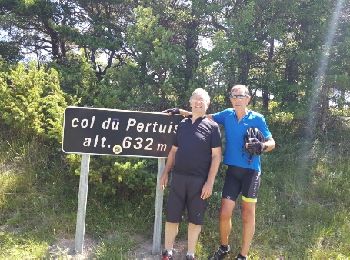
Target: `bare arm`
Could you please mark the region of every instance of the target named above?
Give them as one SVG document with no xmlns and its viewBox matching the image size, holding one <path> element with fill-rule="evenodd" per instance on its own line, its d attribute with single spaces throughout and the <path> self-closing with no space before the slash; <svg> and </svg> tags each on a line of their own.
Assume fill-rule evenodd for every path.
<svg viewBox="0 0 350 260">
<path fill-rule="evenodd" d="M 187 117 L 193 114 L 191 113 L 193 112 L 188 111 L 184 109 L 177 108 L 173 108 L 171 109 L 170 109 L 162 111 L 163 113 L 167 113 L 168 115 L 179 114 L 185 117 Z M 210 120 L 214 121 L 212 115 L 213 114 L 210 114 L 206 115 Z M 177 112 L 174 112 L 175 111 Z"/>
<path fill-rule="evenodd" d="M 207 180 L 202 189 L 201 199 L 206 199 L 210 197 L 211 196 L 214 183 L 220 164 L 221 160 L 221 147 L 216 147 L 218 148 L 212 148 L 212 152 L 211 165 L 209 171 Z"/>
<path fill-rule="evenodd" d="M 192 112 L 182 109 L 179 109 L 180 115 L 184 116 L 185 117 L 190 116 L 188 115 L 192 115 Z M 206 114 L 207 118 L 213 121 L 214 121 L 212 115 L 213 114 L 207 114 L 207 116 Z"/>
<path fill-rule="evenodd" d="M 178 147 L 177 147 L 173 145 L 168 155 L 165 167 L 162 174 L 160 181 L 160 188 L 165 189 L 165 188 L 167 185 L 168 181 L 168 177 L 169 173 L 173 167 L 175 163 L 175 155 L 177 151 Z"/>
<path fill-rule="evenodd" d="M 192 112 L 182 109 L 179 109 L 180 115 L 181 115 L 185 117 L 190 116 L 188 115 L 192 115 Z"/>
<path fill-rule="evenodd" d="M 190 116 L 188 115 L 192 115 L 192 112 L 182 109 L 178 108 L 172 108 L 162 111 L 162 113 L 167 113 L 168 115 L 172 115 L 179 114 L 185 117 Z"/>
<path fill-rule="evenodd" d="M 268 139 L 263 143 L 264 149 L 263 148 L 264 152 L 268 152 L 273 150 L 275 147 L 275 142 L 273 138 L 272 137 Z"/>
</svg>

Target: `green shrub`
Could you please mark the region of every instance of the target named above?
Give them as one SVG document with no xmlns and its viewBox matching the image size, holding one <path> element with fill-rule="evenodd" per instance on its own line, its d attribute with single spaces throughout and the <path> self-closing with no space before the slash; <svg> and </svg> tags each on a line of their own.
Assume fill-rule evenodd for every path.
<svg viewBox="0 0 350 260">
<path fill-rule="evenodd" d="M 67 57 L 64 62 L 48 64 L 58 71 L 58 75 L 61 89 L 67 94 L 75 98 L 74 103 L 79 103 L 83 105 L 89 105 L 89 106 L 94 104 L 94 98 L 100 90 L 101 86 L 97 85 L 98 81 L 95 71 L 89 62 L 85 59 L 83 55 L 69 53 Z"/>
<path fill-rule="evenodd" d="M 126 199 L 138 196 L 146 198 L 154 196 L 157 173 L 157 167 L 156 160 L 152 159 L 129 158 L 106 156 L 99 156 L 97 157 L 92 157 L 90 161 L 89 180 L 93 187 L 95 192 L 107 198 L 110 196 L 121 195 Z M 71 171 L 78 175 L 80 174 L 80 166 L 81 156 L 77 155 L 68 155 L 68 160 L 71 167 Z"/>
<path fill-rule="evenodd" d="M 1 116 L 5 123 L 11 127 L 25 134 L 41 136 L 45 139 L 60 141 L 61 139 L 63 114 L 64 110 L 67 105 L 64 94 L 60 89 L 57 71 L 53 69 L 46 70 L 42 67 L 38 69 L 33 62 L 26 66 L 21 63 L 7 73 L 0 74 L 0 98 L 2 101 L 0 105 Z"/>
</svg>

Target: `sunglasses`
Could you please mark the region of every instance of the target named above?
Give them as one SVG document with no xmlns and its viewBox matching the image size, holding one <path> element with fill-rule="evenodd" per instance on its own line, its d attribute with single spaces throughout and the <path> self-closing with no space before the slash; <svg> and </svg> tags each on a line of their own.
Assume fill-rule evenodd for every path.
<svg viewBox="0 0 350 260">
<path fill-rule="evenodd" d="M 243 99 L 249 96 L 246 95 L 240 95 L 242 94 L 236 95 L 232 93 L 230 93 L 229 97 L 235 99 Z"/>
</svg>

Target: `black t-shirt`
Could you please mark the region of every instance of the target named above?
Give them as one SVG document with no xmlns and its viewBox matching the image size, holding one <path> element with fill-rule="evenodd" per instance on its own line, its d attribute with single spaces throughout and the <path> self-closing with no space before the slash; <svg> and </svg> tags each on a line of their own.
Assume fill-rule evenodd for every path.
<svg viewBox="0 0 350 260">
<path fill-rule="evenodd" d="M 214 121 L 210 120 L 206 117 L 198 118 L 192 125 L 192 120 L 190 117 L 182 120 L 178 126 L 174 142 L 174 146 L 178 147 L 175 157 L 174 173 L 177 174 L 197 176 L 207 178 L 211 163 L 211 158 L 212 154 L 211 149 L 216 148 L 221 146 L 221 137 L 219 127 Z"/>
</svg>

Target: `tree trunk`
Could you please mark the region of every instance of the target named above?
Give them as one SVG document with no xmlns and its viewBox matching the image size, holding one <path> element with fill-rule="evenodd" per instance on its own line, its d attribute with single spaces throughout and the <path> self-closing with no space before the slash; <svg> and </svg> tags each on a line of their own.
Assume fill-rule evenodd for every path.
<svg viewBox="0 0 350 260">
<path fill-rule="evenodd" d="M 60 60 L 62 59 L 62 52 L 60 52 L 60 45 L 63 44 L 60 40 L 60 38 L 58 32 L 53 29 L 47 19 L 43 19 L 42 22 L 44 27 L 46 31 L 50 37 L 51 41 L 52 55 L 54 59 L 59 61 Z M 65 47 L 64 50 L 65 52 Z"/>
<path fill-rule="evenodd" d="M 329 88 L 330 90 L 329 84 L 323 83 L 322 87 L 321 85 L 320 97 L 318 98 L 319 102 L 316 106 L 317 106 L 316 115 L 316 126 L 318 130 L 320 130 L 324 131 L 326 128 L 327 119 L 329 112 Z"/>
<path fill-rule="evenodd" d="M 291 55 L 286 61 L 285 75 L 285 79 L 289 85 L 293 85 L 297 83 L 298 77 L 298 64 L 296 58 L 295 58 Z M 282 100 L 282 104 L 289 103 L 291 103 L 297 101 L 297 93 L 289 89 L 283 93 Z"/>
<path fill-rule="evenodd" d="M 271 38 L 270 43 L 270 45 L 268 53 L 267 72 L 268 80 L 262 87 L 262 92 L 263 110 L 266 112 L 268 112 L 269 99 L 269 84 L 271 80 L 271 76 L 273 72 L 273 61 L 272 61 L 274 53 L 274 38 Z"/>
<path fill-rule="evenodd" d="M 184 88 L 185 91 L 189 89 L 190 85 L 190 83 L 193 78 L 194 71 L 198 68 L 199 60 L 199 54 L 197 50 L 196 49 L 198 45 L 198 32 L 199 22 L 195 20 L 193 20 L 193 21 L 189 23 L 187 28 L 185 48 L 186 48 L 186 64 L 184 76 L 185 78 L 185 84 Z"/>
<path fill-rule="evenodd" d="M 245 51 L 244 51 L 239 54 L 239 64 L 240 64 L 239 68 L 239 72 L 238 76 L 239 84 L 247 84 L 248 80 L 249 71 L 250 69 L 251 55 L 249 52 Z"/>
<path fill-rule="evenodd" d="M 335 87 L 335 90 L 340 92 L 340 96 L 338 102 L 337 100 L 338 107 L 339 109 L 343 109 L 345 105 L 346 101 L 345 93 L 346 95 L 345 89 L 337 90 Z"/>
<path fill-rule="evenodd" d="M 187 91 L 190 87 L 191 82 L 193 78 L 194 73 L 198 67 L 199 61 L 199 54 L 196 48 L 198 47 L 198 34 L 200 22 L 198 17 L 199 17 L 198 11 L 200 10 L 197 5 L 199 4 L 193 1 L 191 14 L 192 18 L 190 22 L 186 26 L 186 39 L 185 44 L 186 54 L 186 61 L 184 75 L 184 85 L 180 94 L 179 95 L 179 101 L 182 102 L 185 100 L 185 96 Z"/>
</svg>

